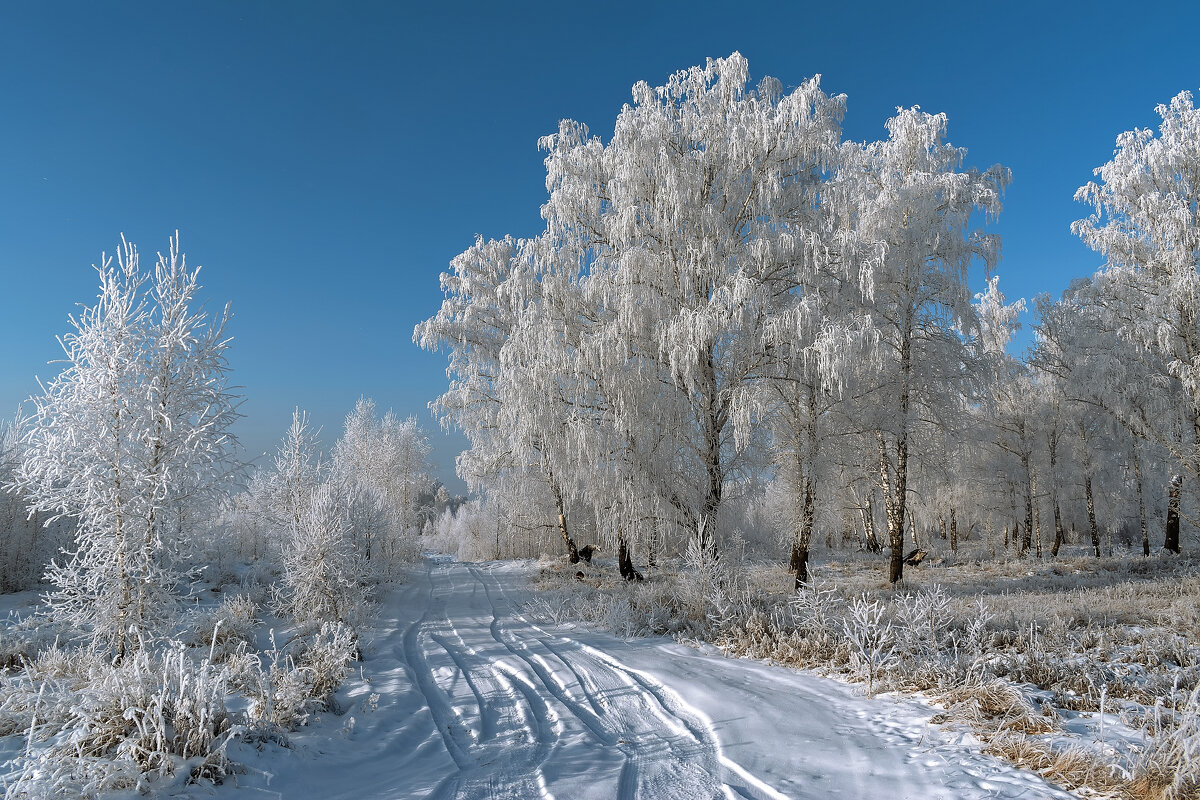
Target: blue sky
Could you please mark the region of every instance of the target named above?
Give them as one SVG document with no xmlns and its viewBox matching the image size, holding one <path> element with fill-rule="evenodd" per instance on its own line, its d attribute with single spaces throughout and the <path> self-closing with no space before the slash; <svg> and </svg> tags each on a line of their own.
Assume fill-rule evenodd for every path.
<svg viewBox="0 0 1200 800">
<path fill-rule="evenodd" d="M 441 299 L 437 276 L 473 236 L 535 235 L 546 190 L 537 139 L 570 116 L 606 138 L 635 81 L 659 84 L 673 71 L 739 50 L 749 59 L 753 80 L 770 73 L 790 87 L 819 72 L 826 91 L 848 94 L 847 137 L 877 140 L 896 105 L 948 113 L 950 142 L 967 147 L 972 165 L 1005 164 L 1015 176 L 995 231 L 1004 237 L 1001 285 L 1010 298 L 1063 290 L 1071 277 L 1092 272 L 1099 262 L 1067 229 L 1086 210 L 1072 201 L 1073 192 L 1111 155 L 1119 131 L 1157 123 L 1154 107 L 1184 89 L 1200 90 L 1200 3 L 1123 3 L 782 3 L 744 6 L 725 3 L 444 3 L 172 2 L 168 3 L 14 2 L 0 6 L 0 408 L 5 416 L 37 388 L 33 376 L 51 377 L 67 315 L 96 296 L 93 263 L 125 233 L 150 261 L 178 228 L 191 263 L 200 264 L 212 306 L 233 302 L 231 364 L 246 397 L 239 433 L 251 456 L 273 448 L 296 405 L 310 410 L 331 441 L 358 395 L 437 427 L 425 407 L 445 386 L 444 360 L 411 344 L 412 326 L 435 312 Z M 437 435 L 437 457 L 451 475 L 456 441 Z"/>
</svg>

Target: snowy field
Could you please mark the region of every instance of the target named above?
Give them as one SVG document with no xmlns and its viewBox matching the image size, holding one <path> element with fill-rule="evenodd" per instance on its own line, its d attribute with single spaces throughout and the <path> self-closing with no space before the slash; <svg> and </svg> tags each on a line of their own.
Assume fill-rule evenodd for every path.
<svg viewBox="0 0 1200 800">
<path fill-rule="evenodd" d="M 471 564 L 427 561 L 408 582 L 388 594 L 359 671 L 339 694 L 343 715 L 326 714 L 292 739 L 293 748 L 239 744 L 229 754 L 247 769 L 218 788 L 196 785 L 179 791 L 181 797 L 333 799 L 340 798 L 710 798 L 1068 798 L 1038 777 L 980 753 L 970 740 L 958 741 L 928 721 L 936 710 L 915 700 L 864 697 L 862 689 L 808 673 L 702 652 L 662 637 L 628 640 L 573 626 L 539 626 L 524 616 L 529 563 Z"/>
</svg>

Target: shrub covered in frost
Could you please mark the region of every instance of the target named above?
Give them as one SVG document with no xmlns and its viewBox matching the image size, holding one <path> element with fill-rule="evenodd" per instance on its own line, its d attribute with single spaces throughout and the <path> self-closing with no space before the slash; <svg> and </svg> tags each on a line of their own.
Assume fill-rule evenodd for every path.
<svg viewBox="0 0 1200 800">
<path fill-rule="evenodd" d="M 214 609 L 197 612 L 191 617 L 188 643 L 194 647 L 205 648 L 211 661 L 221 662 L 244 646 L 251 644 L 254 639 L 254 629 L 260 623 L 257 604 L 246 594 L 237 594 L 224 600 Z"/>
<path fill-rule="evenodd" d="M 147 790 L 152 779 L 170 776 L 219 782 L 230 768 L 224 749 L 240 729 L 231 723 L 224 705 L 228 690 L 225 672 L 203 661 L 195 661 L 181 645 L 156 655 L 142 649 L 114 667 L 101 658 L 75 651 L 77 669 L 59 670 L 61 677 L 43 676 L 34 692 L 34 678 L 26 678 L 25 697 L 31 711 L 26 748 L 14 782 L 8 789 L 7 797 L 92 797 L 105 791 L 121 788 Z"/>
<path fill-rule="evenodd" d="M 319 624 L 326 622 L 359 623 L 369 614 L 368 591 L 363 581 L 366 571 L 349 538 L 350 529 L 337 499 L 327 484 L 316 488 L 305 506 L 283 554 L 285 585 L 278 596 L 279 606 L 298 621 Z"/>
<path fill-rule="evenodd" d="M 285 733 L 306 723 L 311 712 L 335 710 L 334 693 L 340 685 L 358 652 L 357 638 L 349 627 L 339 623 L 326 623 L 311 638 L 300 639 L 283 648 L 278 647 L 272 631 L 272 648 L 263 659 L 256 653 L 242 652 L 230 660 L 230 669 L 239 688 L 250 700 L 247 712 L 248 735 L 258 739 L 286 741 Z"/>
</svg>

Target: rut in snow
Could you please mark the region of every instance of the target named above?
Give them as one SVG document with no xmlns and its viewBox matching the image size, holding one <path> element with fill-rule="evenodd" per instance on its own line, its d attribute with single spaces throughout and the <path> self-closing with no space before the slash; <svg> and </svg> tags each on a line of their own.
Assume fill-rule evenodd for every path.
<svg viewBox="0 0 1200 800">
<path fill-rule="evenodd" d="M 421 576 L 427 611 L 404 632 L 404 656 L 457 770 L 436 787 L 433 798 L 553 797 L 554 785 L 590 784 L 599 796 L 622 798 L 707 798 L 730 796 L 722 777 L 728 770 L 710 725 L 672 691 L 646 675 L 589 646 L 549 632 L 529 622 L 510 601 L 503 583 L 483 570 L 462 564 L 433 565 Z M 749 791 L 739 777 L 735 796 L 770 797 L 775 794 Z"/>
</svg>

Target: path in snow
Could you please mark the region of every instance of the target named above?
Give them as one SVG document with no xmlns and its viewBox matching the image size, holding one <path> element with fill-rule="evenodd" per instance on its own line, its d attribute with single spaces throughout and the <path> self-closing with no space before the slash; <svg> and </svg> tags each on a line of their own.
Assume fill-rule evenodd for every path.
<svg viewBox="0 0 1200 800">
<path fill-rule="evenodd" d="M 847 685 L 805 673 L 707 654 L 661 638 L 626 641 L 595 631 L 538 626 L 520 613 L 529 592 L 520 564 L 427 563 L 410 582 L 390 594 L 361 675 L 347 695 L 354 726 L 327 717 L 323 725 L 343 724 L 343 729 L 303 735 L 295 751 L 257 757 L 245 744 L 231 755 L 251 767 L 235 787 L 218 788 L 217 796 L 325 800 L 420 798 L 459 800 L 555 798 L 559 800 L 669 800 L 815 798 L 957 799 L 992 798 L 1071 798 L 1034 776 L 946 739 L 943 732 L 926 724 L 933 710 L 915 701 L 867 700 Z"/>
</svg>

